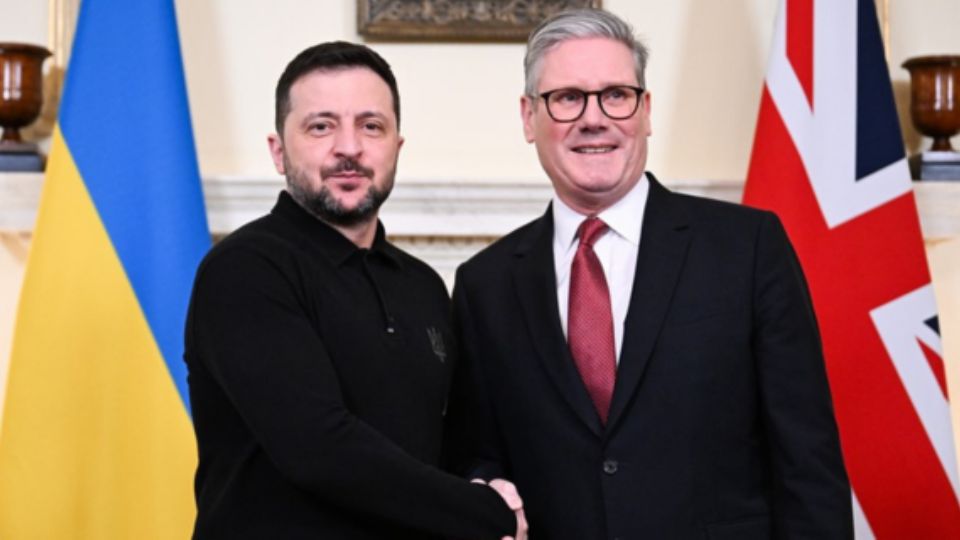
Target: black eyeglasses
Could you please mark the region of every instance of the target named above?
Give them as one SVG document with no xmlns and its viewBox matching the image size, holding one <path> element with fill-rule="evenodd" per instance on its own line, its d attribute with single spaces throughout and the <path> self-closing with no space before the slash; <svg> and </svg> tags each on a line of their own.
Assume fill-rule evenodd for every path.
<svg viewBox="0 0 960 540">
<path fill-rule="evenodd" d="M 598 91 L 586 91 L 575 88 L 561 88 L 539 94 L 546 104 L 548 114 L 556 122 L 574 122 L 582 116 L 586 108 L 588 97 L 592 95 L 596 95 L 601 111 L 608 117 L 615 120 L 622 120 L 632 117 L 639 107 L 640 97 L 645 90 L 640 87 L 621 85 L 607 87 Z"/>
</svg>

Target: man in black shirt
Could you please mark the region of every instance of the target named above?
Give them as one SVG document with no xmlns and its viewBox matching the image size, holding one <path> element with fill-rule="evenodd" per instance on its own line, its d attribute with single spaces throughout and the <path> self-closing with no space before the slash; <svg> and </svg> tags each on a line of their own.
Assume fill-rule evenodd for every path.
<svg viewBox="0 0 960 540">
<path fill-rule="evenodd" d="M 268 138 L 272 159 L 288 185 L 270 214 L 235 231 L 209 253 L 198 270 L 186 330 L 186 352 L 194 423 L 200 451 L 195 485 L 198 510 L 194 538 L 307 538 L 396 539 L 444 536 L 475 540 L 525 534 L 521 503 L 509 483 L 499 480 L 481 486 L 439 471 L 442 422 L 455 352 L 449 321 L 450 306 L 444 284 L 432 269 L 387 242 L 376 213 L 392 189 L 399 149 L 399 102 L 395 80 L 387 63 L 368 47 L 335 41 L 304 50 L 287 67 L 276 87 L 276 133 Z"/>
</svg>

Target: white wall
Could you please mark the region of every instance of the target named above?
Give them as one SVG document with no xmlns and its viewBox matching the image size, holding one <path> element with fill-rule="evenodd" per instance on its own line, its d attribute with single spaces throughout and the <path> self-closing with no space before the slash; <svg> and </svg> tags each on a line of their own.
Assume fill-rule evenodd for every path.
<svg viewBox="0 0 960 540">
<path fill-rule="evenodd" d="M 653 52 L 647 79 L 653 99 L 654 138 L 651 144 L 650 167 L 665 178 L 739 178 L 745 174 L 775 8 L 770 0 L 740 0 L 735 2 L 607 0 L 606 7 L 632 21 Z M 177 3 L 199 155 L 205 174 L 272 174 L 263 138 L 272 126 L 273 87 L 286 62 L 304 46 L 328 39 L 357 40 L 355 2 L 306 2 L 302 0 L 276 0 L 266 14 L 261 3 L 218 1 Z M 524 143 L 519 120 L 519 98 L 522 88 L 522 44 L 411 44 L 379 43 L 372 44 L 394 67 L 400 84 L 406 142 L 401 159 L 399 178 L 503 180 L 543 178 L 533 150 Z"/>
<path fill-rule="evenodd" d="M 0 0 L 0 42 L 24 42 L 47 46 L 48 14 L 48 0 Z"/>
</svg>

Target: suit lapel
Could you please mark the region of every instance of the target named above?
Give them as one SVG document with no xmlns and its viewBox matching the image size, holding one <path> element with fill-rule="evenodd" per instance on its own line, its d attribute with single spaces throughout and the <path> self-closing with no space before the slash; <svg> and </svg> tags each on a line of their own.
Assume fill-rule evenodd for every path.
<svg viewBox="0 0 960 540">
<path fill-rule="evenodd" d="M 515 252 L 514 284 L 527 328 L 537 351 L 539 360 L 553 383 L 578 416 L 595 434 L 600 435 L 601 429 L 599 418 L 575 367 L 560 325 L 552 247 L 553 237 L 553 225 L 552 210 L 548 209 L 547 213 L 536 222 Z"/>
<path fill-rule="evenodd" d="M 625 322 L 624 336 L 607 428 L 608 434 L 615 427 L 641 380 L 669 307 L 675 286 L 681 273 L 691 237 L 689 219 L 678 198 L 657 182 L 653 175 L 648 173 L 650 189 L 646 205 L 636 268 L 630 304 Z"/>
</svg>

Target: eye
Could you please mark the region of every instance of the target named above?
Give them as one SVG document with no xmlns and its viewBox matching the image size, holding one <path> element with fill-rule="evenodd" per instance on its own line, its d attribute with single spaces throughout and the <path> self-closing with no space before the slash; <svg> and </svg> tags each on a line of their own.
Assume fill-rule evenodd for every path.
<svg viewBox="0 0 960 540">
<path fill-rule="evenodd" d="M 332 128 L 332 123 L 328 121 L 316 121 L 309 124 L 307 129 L 309 133 L 318 134 L 323 134 L 329 132 Z"/>
<path fill-rule="evenodd" d="M 624 100 L 628 98 L 628 92 L 625 88 L 621 87 L 613 87 L 606 89 L 603 93 L 603 97 L 605 101 L 610 101 L 615 102 Z"/>
<path fill-rule="evenodd" d="M 362 128 L 366 131 L 376 133 L 380 133 L 386 130 L 382 123 L 374 121 L 367 121 L 362 124 Z"/>
<path fill-rule="evenodd" d="M 583 94 L 579 90 L 571 89 L 561 89 L 563 90 L 558 90 L 551 94 L 550 99 L 553 102 L 562 105 L 575 105 L 580 103 L 583 98 Z"/>
</svg>

